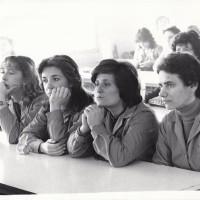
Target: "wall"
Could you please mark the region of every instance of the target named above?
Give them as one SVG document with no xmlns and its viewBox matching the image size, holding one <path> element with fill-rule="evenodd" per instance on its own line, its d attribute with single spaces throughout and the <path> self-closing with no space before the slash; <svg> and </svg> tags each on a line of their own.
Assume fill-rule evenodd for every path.
<svg viewBox="0 0 200 200">
<path fill-rule="evenodd" d="M 200 27 L 199 12 L 199 0 L 98 0 L 94 1 L 90 0 L 43 0 L 8 0 L 4 1 L 0 1 L 0 36 L 7 36 L 13 39 L 16 53 L 32 57 L 38 64 L 43 58 L 57 54 L 67 54 L 73 57 L 81 67 L 89 68 L 94 66 L 102 59 L 112 57 L 115 46 L 120 57 L 126 51 L 133 51 L 135 46 L 134 39 L 134 35 L 138 29 L 145 26 L 151 30 L 158 42 L 161 42 L 162 38 L 161 34 L 156 29 L 156 19 L 160 16 L 167 16 L 171 24 L 175 24 L 183 30 L 189 25 L 194 24 Z"/>
</svg>

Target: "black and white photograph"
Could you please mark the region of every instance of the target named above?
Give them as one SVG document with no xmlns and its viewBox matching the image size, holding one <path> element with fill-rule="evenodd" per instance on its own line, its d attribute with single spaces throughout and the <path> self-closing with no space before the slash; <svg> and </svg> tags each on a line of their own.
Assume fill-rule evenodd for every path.
<svg viewBox="0 0 200 200">
<path fill-rule="evenodd" d="M 0 199 L 5 199 L 96 200 L 199 200 L 200 180 L 200 17 L 200 0 L 11 0 L 0 0 L 0 159 Z"/>
</svg>

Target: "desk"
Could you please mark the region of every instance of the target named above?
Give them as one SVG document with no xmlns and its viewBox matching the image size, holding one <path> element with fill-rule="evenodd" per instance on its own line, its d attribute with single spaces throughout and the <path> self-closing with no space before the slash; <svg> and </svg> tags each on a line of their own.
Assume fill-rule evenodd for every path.
<svg viewBox="0 0 200 200">
<path fill-rule="evenodd" d="M 93 158 L 73 159 L 66 155 L 66 156 L 55 157 L 42 154 L 31 153 L 28 155 L 19 155 L 16 151 L 16 145 L 10 145 L 0 139 L 0 150 L 1 154 L 0 159 L 0 183 L 1 183 L 35 193 L 41 194 L 64 193 L 87 193 L 110 192 L 122 192 L 145 191 L 166 191 L 189 190 L 196 190 L 200 188 L 200 173 L 197 172 L 159 165 L 151 163 L 139 161 L 122 168 L 114 168 L 110 166 L 108 162 L 97 160 Z"/>
</svg>

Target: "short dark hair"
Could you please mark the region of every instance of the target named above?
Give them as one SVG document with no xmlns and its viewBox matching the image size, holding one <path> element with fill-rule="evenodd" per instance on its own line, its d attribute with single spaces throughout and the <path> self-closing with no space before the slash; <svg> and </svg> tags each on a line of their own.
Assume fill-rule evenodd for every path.
<svg viewBox="0 0 200 200">
<path fill-rule="evenodd" d="M 23 82 L 24 96 L 22 100 L 23 104 L 26 106 L 30 105 L 33 100 L 37 97 L 43 93 L 39 83 L 39 78 L 36 70 L 34 61 L 30 58 L 25 56 L 7 56 L 2 63 L 2 65 L 10 65 L 14 66 L 17 70 L 21 71 L 23 76 Z"/>
<path fill-rule="evenodd" d="M 198 60 L 192 55 L 187 53 L 175 52 L 170 54 L 159 63 L 159 64 L 157 69 L 158 75 L 160 71 L 164 71 L 171 74 L 177 74 L 179 77 L 183 82 L 185 86 L 195 85 L 198 84 L 198 87 L 196 91 L 195 92 L 195 96 L 199 98 L 200 98 L 200 64 Z"/>
<path fill-rule="evenodd" d="M 38 72 L 41 78 L 42 73 L 44 69 L 45 68 L 52 67 L 52 66 L 57 68 L 61 70 L 61 71 L 68 81 L 70 86 L 71 94 L 70 103 L 69 101 L 68 107 L 75 112 L 80 111 L 86 106 L 93 102 L 92 96 L 86 93 L 82 87 L 82 83 L 81 76 L 80 77 L 78 66 L 72 58 L 66 55 L 55 55 L 55 56 L 45 59 L 41 62 L 38 68 Z"/>
<path fill-rule="evenodd" d="M 200 40 L 199 36 L 195 31 L 191 30 L 190 31 L 182 32 L 178 33 L 173 39 L 172 44 L 172 49 L 175 53 L 176 49 L 176 46 L 182 44 L 186 45 L 186 44 L 190 43 L 193 49 L 194 53 L 198 60 L 200 60 Z"/>
<path fill-rule="evenodd" d="M 140 29 L 137 31 L 135 38 L 136 37 L 135 41 L 138 43 L 141 42 L 147 42 L 147 40 L 150 44 L 150 48 L 152 49 L 155 48 L 156 44 L 156 43 L 151 32 L 150 31 L 150 30 L 144 27 Z"/>
<path fill-rule="evenodd" d="M 178 34 L 180 31 L 180 29 L 175 26 L 169 26 L 171 27 L 167 27 L 167 28 L 163 30 L 163 34 L 167 31 L 169 31 L 173 33 L 174 34 Z"/>
<path fill-rule="evenodd" d="M 120 97 L 128 107 L 131 107 L 138 104 L 142 101 L 142 98 L 140 94 L 140 84 L 138 79 L 138 75 L 137 71 L 134 66 L 130 63 L 117 61 L 113 59 L 105 59 L 107 60 L 102 60 L 95 68 L 92 72 L 92 76 L 91 79 L 94 84 L 95 82 L 98 74 L 104 73 L 107 74 L 112 74 L 114 75 L 115 83 L 119 90 L 119 93 Z"/>
</svg>

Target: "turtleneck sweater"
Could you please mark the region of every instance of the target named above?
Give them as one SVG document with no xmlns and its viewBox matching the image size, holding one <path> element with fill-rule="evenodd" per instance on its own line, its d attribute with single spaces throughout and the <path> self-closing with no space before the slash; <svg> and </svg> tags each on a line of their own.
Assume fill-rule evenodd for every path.
<svg viewBox="0 0 200 200">
<path fill-rule="evenodd" d="M 200 112 L 200 99 L 198 98 L 196 98 L 192 103 L 182 108 L 177 109 L 179 114 L 181 117 L 183 125 L 183 128 L 185 139 L 186 142 L 189 136 L 190 132 L 190 131 L 193 125 L 194 121 L 196 117 Z"/>
</svg>

